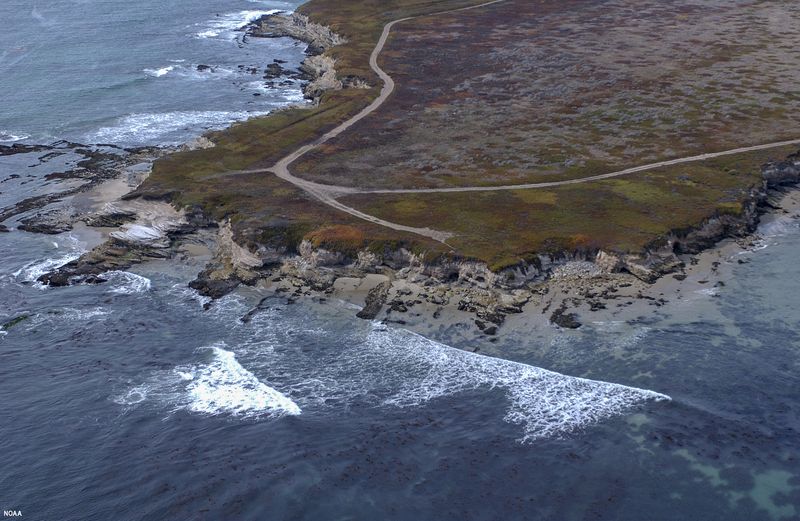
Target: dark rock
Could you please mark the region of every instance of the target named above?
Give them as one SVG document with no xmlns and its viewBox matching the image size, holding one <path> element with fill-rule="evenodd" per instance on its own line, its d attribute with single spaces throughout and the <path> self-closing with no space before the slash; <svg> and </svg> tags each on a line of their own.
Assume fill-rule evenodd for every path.
<svg viewBox="0 0 800 521">
<path fill-rule="evenodd" d="M 395 300 L 391 302 L 390 307 L 392 311 L 404 313 L 408 311 L 408 309 L 406 305 L 400 300 Z"/>
<path fill-rule="evenodd" d="M 799 183 L 800 179 L 800 152 L 788 156 L 784 161 L 769 162 L 762 167 L 762 175 L 768 187 L 772 188 L 784 185 Z"/>
<path fill-rule="evenodd" d="M 496 335 L 496 334 L 498 330 L 498 326 L 494 325 L 491 325 L 483 329 L 483 333 L 487 335 L 492 336 Z"/>
<path fill-rule="evenodd" d="M 68 212 L 55 211 L 48 213 L 40 213 L 28 218 L 21 220 L 18 229 L 28 232 L 55 235 L 73 230 L 72 219 L 72 215 Z"/>
<path fill-rule="evenodd" d="M 392 282 L 386 281 L 379 284 L 371 290 L 369 292 L 366 297 L 364 307 L 357 315 L 358 318 L 370 320 L 374 319 L 380 312 L 388 297 L 388 293 Z"/>
<path fill-rule="evenodd" d="M 134 247 L 128 244 L 113 240 L 102 244 L 84 254 L 80 258 L 66 264 L 51 272 L 45 274 L 38 278 L 38 281 L 46 285 L 57 287 L 67 286 L 76 283 L 98 283 L 107 282 L 101 275 L 109 271 L 125 270 L 136 264 L 149 259 L 159 259 L 168 258 L 172 253 L 172 249 L 160 249 L 144 247 Z"/>
<path fill-rule="evenodd" d="M 134 212 L 119 211 L 106 214 L 99 214 L 88 216 L 84 221 L 87 226 L 94 227 L 119 227 L 126 223 L 133 222 L 136 218 L 136 213 Z"/>
<path fill-rule="evenodd" d="M 267 310 L 271 307 L 267 304 L 273 297 L 269 296 L 261 299 L 257 305 L 252 309 L 247 312 L 244 316 L 240 318 L 240 321 L 245 324 L 251 322 L 252 318 L 259 313 Z"/>
<path fill-rule="evenodd" d="M 240 281 L 234 278 L 224 279 L 213 279 L 206 277 L 201 273 L 197 278 L 189 283 L 189 287 L 196 290 L 200 294 L 216 300 L 223 297 L 231 292 L 239 286 Z"/>
<path fill-rule="evenodd" d="M 10 232 L 10 230 L 7 226 L 0 224 L 0 233 L 6 233 Z"/>
<path fill-rule="evenodd" d="M 550 318 L 551 322 L 563 328 L 576 329 L 582 326 L 581 322 L 579 322 L 577 315 L 574 313 L 566 313 L 564 308 L 562 307 L 553 312 Z"/>
<path fill-rule="evenodd" d="M 214 68 L 211 66 L 203 64 L 199 64 L 198 66 L 197 64 L 196 70 L 199 72 L 215 72 Z"/>
<path fill-rule="evenodd" d="M 265 70 L 265 75 L 262 77 L 265 79 L 276 79 L 284 74 L 284 70 L 282 66 L 276 63 L 272 63 L 267 66 Z"/>
</svg>

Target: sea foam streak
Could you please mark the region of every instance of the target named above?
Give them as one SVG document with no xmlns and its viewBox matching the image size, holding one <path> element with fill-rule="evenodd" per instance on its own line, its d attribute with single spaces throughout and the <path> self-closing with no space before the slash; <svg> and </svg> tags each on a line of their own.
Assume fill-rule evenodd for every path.
<svg viewBox="0 0 800 521">
<path fill-rule="evenodd" d="M 524 432 L 523 440 L 528 441 L 565 434 L 626 411 L 632 407 L 648 400 L 669 400 L 668 396 L 651 391 L 610 383 L 567 376 L 528 365 L 472 353 L 444 345 L 404 330 L 377 329 L 369 335 L 368 342 L 373 349 L 385 351 L 388 357 L 400 357 L 407 375 L 401 387 L 391 396 L 385 399 L 384 403 L 403 407 L 419 405 L 434 398 L 482 388 L 496 388 L 504 390 L 510 402 L 505 418 L 509 422 L 522 425 Z M 383 346 L 395 346 L 390 352 Z M 397 344 L 404 344 L 402 349 L 396 348 Z"/>
<path fill-rule="evenodd" d="M 669 400 L 668 396 L 651 391 L 616 384 L 573 377 L 515 362 L 481 355 L 450 347 L 405 330 L 376 325 L 364 338 L 344 338 L 340 349 L 317 352 L 304 360 L 302 353 L 284 351 L 259 354 L 265 341 L 275 345 L 286 345 L 286 339 L 269 333 L 276 329 L 274 320 L 263 316 L 253 322 L 258 341 L 240 348 L 271 374 L 289 375 L 285 387 L 304 410 L 330 408 L 332 402 L 338 407 L 371 405 L 381 407 L 421 407 L 436 399 L 465 392 L 494 389 L 503 391 L 508 401 L 504 417 L 507 422 L 522 425 L 524 442 L 568 434 L 612 416 L 622 414 L 647 401 Z M 292 324 L 293 338 L 331 334 L 324 331 L 300 330 Z"/>
<path fill-rule="evenodd" d="M 143 143 L 155 141 L 172 133 L 181 132 L 187 128 L 220 129 L 228 126 L 231 122 L 245 120 L 252 117 L 266 114 L 266 112 L 230 111 L 177 111 L 165 113 L 150 113 L 132 114 L 119 119 L 116 125 L 101 128 L 89 135 L 87 140 L 95 142 L 134 143 Z M 176 139 L 176 143 L 180 143 L 182 139 Z"/>
</svg>

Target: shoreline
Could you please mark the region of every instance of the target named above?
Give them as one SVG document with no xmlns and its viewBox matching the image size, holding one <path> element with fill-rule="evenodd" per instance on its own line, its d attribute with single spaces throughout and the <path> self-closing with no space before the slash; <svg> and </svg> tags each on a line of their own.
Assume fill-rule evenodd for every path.
<svg viewBox="0 0 800 521">
<path fill-rule="evenodd" d="M 405 248 L 377 253 L 368 249 L 345 253 L 302 241 L 297 255 L 241 243 L 229 221 L 215 221 L 198 208 L 177 209 L 171 201 L 150 198 L 137 191 L 148 175 L 141 172 L 135 184 L 121 182 L 126 170 L 121 168 L 115 177 L 100 180 L 71 195 L 81 209 L 78 218 L 99 229 L 108 239 L 80 258 L 41 277 L 40 281 L 53 286 L 104 282 L 103 272 L 128 268 L 149 259 L 171 258 L 203 230 L 217 234 L 211 260 L 190 286 L 211 299 L 220 298 L 242 284 L 256 286 L 296 300 L 302 298 L 337 298 L 354 305 L 364 305 L 358 316 L 406 325 L 428 321 L 435 325 L 444 314 L 477 329 L 480 335 L 491 339 L 517 316 L 534 309 L 546 319 L 542 323 L 569 329 L 580 327 L 587 307 L 593 314 L 609 308 L 609 303 L 633 307 L 632 300 L 646 301 L 653 306 L 665 305 L 663 295 L 651 296 L 651 287 L 662 287 L 664 279 L 692 276 L 692 254 L 718 249 L 720 241 L 744 237 L 753 231 L 768 206 L 769 190 L 800 181 L 800 157 L 796 154 L 787 161 L 768 164 L 764 169 L 764 185 L 752 189 L 740 215 L 716 214 L 689 230 L 675 230 L 639 253 L 616 253 L 599 250 L 566 251 L 540 255 L 495 273 L 483 262 L 455 257 L 440 257 L 433 262 Z M 292 13 L 263 17 L 246 28 L 250 35 L 257 25 L 266 37 L 292 36 L 316 50 L 306 59 L 310 64 L 330 47 L 345 42 L 326 27 L 312 23 L 304 15 Z M 347 87 L 336 80 L 334 61 L 328 58 L 322 66 L 308 69 L 323 86 L 312 90 L 317 104 L 323 91 Z M 195 140 L 198 148 L 211 148 L 215 144 L 204 136 Z"/>
</svg>

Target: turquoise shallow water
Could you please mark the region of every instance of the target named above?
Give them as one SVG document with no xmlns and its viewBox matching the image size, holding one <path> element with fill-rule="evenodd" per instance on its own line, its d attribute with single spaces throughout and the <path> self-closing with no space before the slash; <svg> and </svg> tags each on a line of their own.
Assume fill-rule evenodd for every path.
<svg viewBox="0 0 800 521">
<path fill-rule="evenodd" d="M 587 324 L 577 332 L 535 330 L 501 336 L 499 343 L 476 345 L 445 329 L 430 340 L 404 330 L 360 321 L 346 304 L 275 301 L 248 325 L 238 320 L 264 295 L 245 289 L 203 311 L 203 300 L 185 286 L 202 266 L 174 262 L 152 263 L 112 275 L 109 284 L 44 290 L 33 282 L 44 269 L 64 263 L 91 247 L 98 236 L 81 230 L 56 236 L 0 232 L 0 323 L 22 316 L 26 319 L 0 335 L 0 455 L 0 509 L 22 510 L 26 519 L 210 519 L 653 520 L 767 521 L 800 518 L 800 395 L 800 266 L 800 226 L 788 216 L 765 227 L 759 248 L 725 260 L 725 285 L 692 295 L 682 303 L 645 311 L 637 320 Z M 208 128 L 276 106 L 299 95 L 296 84 L 270 91 L 238 65 L 263 67 L 277 58 L 297 65 L 304 49 L 289 40 L 244 42 L 235 28 L 254 11 L 293 7 L 281 2 L 215 1 L 178 2 L 58 1 L 39 5 L 13 0 L 0 3 L 0 15 L 10 29 L 0 33 L 0 91 L 6 101 L 0 116 L 0 139 L 103 141 L 125 144 L 180 142 Z M 0 206 L 54 188 L 43 180 L 49 172 L 66 169 L 75 158 L 68 153 L 40 165 L 41 153 L 0 157 Z M 213 65 L 221 76 L 197 74 L 197 64 Z"/>
</svg>

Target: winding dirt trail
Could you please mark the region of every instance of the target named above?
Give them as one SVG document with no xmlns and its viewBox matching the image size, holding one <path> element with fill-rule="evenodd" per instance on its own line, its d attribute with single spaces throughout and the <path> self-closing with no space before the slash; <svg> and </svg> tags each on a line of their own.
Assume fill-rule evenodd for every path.
<svg viewBox="0 0 800 521">
<path fill-rule="evenodd" d="M 396 24 L 417 18 L 433 16 L 481 8 L 503 2 L 508 0 L 494 0 L 472 6 L 398 19 L 390 22 L 385 25 L 381 36 L 371 54 L 369 61 L 370 66 L 383 82 L 383 87 L 378 97 L 368 106 L 351 118 L 325 134 L 313 142 L 303 146 L 283 158 L 270 168 L 228 172 L 228 174 L 242 174 L 271 173 L 305 191 L 327 205 L 364 220 L 400 231 L 413 233 L 445 243 L 453 234 L 428 228 L 411 227 L 387 221 L 360 211 L 337 201 L 339 197 L 352 194 L 392 194 L 476 192 L 531 189 L 555 187 L 607 179 L 668 166 L 701 161 L 731 155 L 791 145 L 800 144 L 800 139 L 776 142 L 727 150 L 656 162 L 613 172 L 581 178 L 559 181 L 509 185 L 406 189 L 380 189 L 374 190 L 317 183 L 294 176 L 289 170 L 289 166 L 307 153 L 339 135 L 375 111 L 385 102 L 395 89 L 395 81 L 378 64 L 378 59 L 387 41 L 392 29 Z"/>
</svg>

